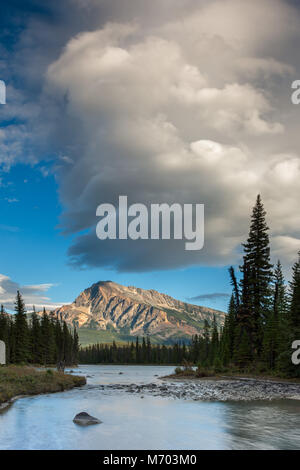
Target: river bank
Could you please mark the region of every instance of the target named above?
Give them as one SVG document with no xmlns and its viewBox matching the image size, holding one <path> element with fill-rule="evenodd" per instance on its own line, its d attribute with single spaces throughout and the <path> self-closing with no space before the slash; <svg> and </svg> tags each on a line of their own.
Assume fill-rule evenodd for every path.
<svg viewBox="0 0 300 470">
<path fill-rule="evenodd" d="M 260 379 L 246 378 L 225 378 L 217 377 L 202 379 L 181 378 L 179 377 L 167 376 L 158 378 L 163 382 L 152 382 L 144 384 L 138 384 L 134 383 L 99 385 L 95 386 L 96 389 L 100 390 L 104 393 L 121 392 L 139 396 L 143 398 L 150 396 L 161 398 L 200 401 L 216 401 L 220 402 L 235 401 L 265 401 L 287 399 L 300 400 L 300 383 L 278 382 Z"/>
<path fill-rule="evenodd" d="M 7 407 L 20 396 L 36 395 L 38 394 L 59 392 L 81 386 L 86 384 L 86 378 L 82 376 L 78 376 L 66 374 L 49 369 L 45 370 L 38 370 L 32 367 L 24 366 L 5 366 L 0 368 L 0 411 Z"/>
</svg>

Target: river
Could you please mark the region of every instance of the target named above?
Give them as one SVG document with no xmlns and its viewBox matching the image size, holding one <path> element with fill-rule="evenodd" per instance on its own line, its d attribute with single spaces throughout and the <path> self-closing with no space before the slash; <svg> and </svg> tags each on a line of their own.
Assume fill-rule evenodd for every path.
<svg viewBox="0 0 300 470">
<path fill-rule="evenodd" d="M 127 393 L 122 390 L 103 390 L 103 385 L 136 383 L 134 384 L 160 383 L 158 376 L 170 374 L 175 367 L 159 366 L 125 366 L 87 365 L 78 367 L 75 374 L 88 376 L 86 386 L 66 392 L 29 397 L 19 399 L 6 411 L 0 414 L 0 449 L 93 449 L 97 450 L 136 449 L 262 449 L 300 449 L 300 401 L 294 400 L 235 402 L 218 402 L 196 401 Z M 85 411 L 101 419 L 103 423 L 95 426 L 81 427 L 73 423 L 73 417 L 80 411 Z"/>
</svg>

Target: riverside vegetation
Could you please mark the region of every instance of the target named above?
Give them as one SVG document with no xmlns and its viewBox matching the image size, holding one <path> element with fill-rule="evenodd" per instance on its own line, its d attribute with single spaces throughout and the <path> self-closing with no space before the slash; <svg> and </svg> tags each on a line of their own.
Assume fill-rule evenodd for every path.
<svg viewBox="0 0 300 470">
<path fill-rule="evenodd" d="M 32 367 L 10 365 L 12 366 L 0 366 L 0 405 L 9 401 L 13 398 L 22 395 L 33 395 L 37 394 L 57 392 L 66 390 L 86 384 L 86 378 L 84 377 L 69 375 L 49 369 L 45 370 L 38 370 Z"/>
<path fill-rule="evenodd" d="M 24 303 L 21 294 L 17 292 L 15 307 L 15 315 L 8 315 L 1 306 L 0 319 L 0 339 L 6 343 L 6 355 L 8 366 L 0 366 L 0 405 L 19 395 L 30 395 L 56 392 L 70 389 L 85 384 L 87 380 L 83 377 L 69 375 L 49 369 L 45 370 L 37 370 L 27 364 L 44 365 L 51 365 L 62 362 L 68 365 L 76 364 L 79 346 L 76 330 L 70 331 L 65 324 L 47 315 L 45 310 L 41 320 L 34 311 L 29 321 L 27 317 Z"/>
<path fill-rule="evenodd" d="M 142 344 L 137 340 L 126 345 L 108 345 L 100 344 L 87 347 L 80 351 L 80 361 L 87 363 L 101 363 L 180 364 L 184 362 L 185 366 L 176 368 L 177 375 L 204 377 L 222 373 L 270 375 L 284 377 L 300 377 L 300 365 L 294 365 L 291 360 L 292 351 L 291 347 L 293 340 L 300 340 L 300 252 L 292 270 L 292 280 L 286 285 L 279 259 L 275 267 L 270 263 L 270 245 L 264 207 L 259 194 L 252 213 L 248 240 L 243 244 L 244 254 L 239 276 L 237 276 L 232 266 L 229 271 L 233 291 L 224 325 L 220 330 L 215 318 L 211 324 L 205 320 L 203 334 L 194 336 L 190 344 L 177 343 L 171 346 L 152 346 L 149 338 L 142 340 Z M 198 365 L 196 371 L 191 365 Z"/>
<path fill-rule="evenodd" d="M 6 361 L 10 364 L 21 364 L 52 365 L 62 361 L 66 365 L 73 365 L 78 363 L 79 342 L 76 329 L 70 330 L 65 322 L 61 322 L 53 316 L 46 313 L 45 308 L 41 319 L 35 312 L 34 308 L 29 320 L 26 313 L 25 305 L 20 292 L 17 292 L 15 304 L 15 315 L 8 315 L 1 305 L 0 318 L 0 340 L 4 341 L 6 345 Z"/>
</svg>

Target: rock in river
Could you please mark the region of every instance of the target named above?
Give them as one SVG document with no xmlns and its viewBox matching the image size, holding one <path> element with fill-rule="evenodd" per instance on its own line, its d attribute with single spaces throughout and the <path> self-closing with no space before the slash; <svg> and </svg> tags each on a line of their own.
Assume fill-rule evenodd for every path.
<svg viewBox="0 0 300 470">
<path fill-rule="evenodd" d="M 81 412 L 74 417 L 73 422 L 77 424 L 85 426 L 87 425 L 98 424 L 99 424 L 103 422 L 92 416 L 85 412 Z"/>
</svg>

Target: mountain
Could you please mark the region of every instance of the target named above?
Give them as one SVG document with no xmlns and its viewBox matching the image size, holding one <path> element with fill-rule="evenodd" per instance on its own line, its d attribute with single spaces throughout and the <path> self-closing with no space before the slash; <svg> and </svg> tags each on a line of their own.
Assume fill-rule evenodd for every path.
<svg viewBox="0 0 300 470">
<path fill-rule="evenodd" d="M 130 286 L 128 287 L 109 281 L 99 281 L 83 291 L 72 304 L 62 306 L 53 312 L 60 320 L 64 320 L 69 325 L 76 326 L 79 330 L 79 335 L 82 343 L 88 343 L 115 339 L 120 340 L 128 340 L 136 336 L 144 336 L 149 335 L 154 342 L 160 342 L 169 343 L 179 339 L 190 339 L 192 335 L 201 334 L 203 330 L 204 319 L 212 322 L 214 314 L 219 325 L 223 325 L 225 314 L 223 312 L 206 307 L 194 305 L 180 301 L 154 290 L 146 290 Z"/>
</svg>

